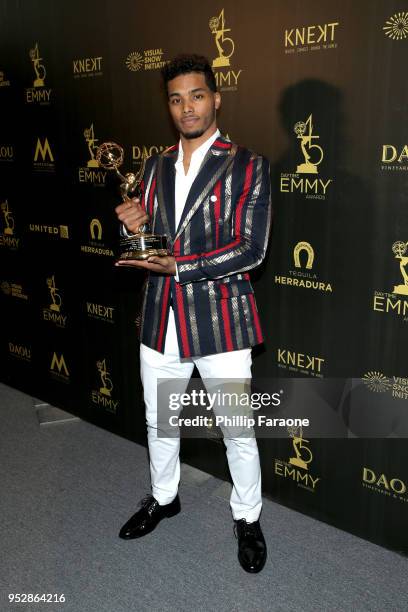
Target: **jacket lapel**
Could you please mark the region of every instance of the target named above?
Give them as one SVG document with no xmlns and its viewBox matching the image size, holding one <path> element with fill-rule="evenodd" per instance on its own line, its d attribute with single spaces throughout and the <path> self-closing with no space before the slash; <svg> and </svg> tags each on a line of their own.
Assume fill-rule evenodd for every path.
<svg viewBox="0 0 408 612">
<path fill-rule="evenodd" d="M 175 163 L 178 153 L 178 145 L 165 151 L 159 158 L 157 172 L 157 185 L 158 207 L 162 221 L 165 233 L 169 238 L 173 239 L 175 232 Z"/>
<path fill-rule="evenodd" d="M 199 171 L 190 189 L 178 227 L 175 233 L 174 241 L 180 236 L 203 201 L 213 189 L 215 184 L 233 161 L 237 148 L 238 147 L 220 136 L 210 148 L 204 158 Z M 173 185 L 173 204 L 174 202 L 174 183 Z M 173 222 L 174 220 L 174 211 L 173 213 Z"/>
</svg>

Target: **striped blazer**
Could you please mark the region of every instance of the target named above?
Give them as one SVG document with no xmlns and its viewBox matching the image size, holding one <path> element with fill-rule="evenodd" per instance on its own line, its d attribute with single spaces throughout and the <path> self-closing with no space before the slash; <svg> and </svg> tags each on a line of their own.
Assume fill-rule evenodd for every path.
<svg viewBox="0 0 408 612">
<path fill-rule="evenodd" d="M 147 161 L 142 186 L 142 204 L 151 217 L 151 227 L 154 234 L 167 234 L 177 265 L 179 282 L 172 276 L 149 273 L 143 302 L 140 334 L 142 342 L 151 348 L 163 353 L 170 305 L 174 311 L 181 357 L 201 356 L 245 348 L 261 343 L 264 339 L 248 271 L 260 264 L 265 255 L 271 222 L 269 162 L 264 158 L 219 136 L 210 148 L 191 187 L 178 227 L 175 227 L 175 164 L 178 153 L 178 144 Z"/>
</svg>

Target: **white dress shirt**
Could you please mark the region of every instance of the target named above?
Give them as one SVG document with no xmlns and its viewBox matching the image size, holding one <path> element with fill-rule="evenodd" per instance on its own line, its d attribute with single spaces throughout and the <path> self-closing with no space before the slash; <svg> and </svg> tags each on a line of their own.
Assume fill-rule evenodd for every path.
<svg viewBox="0 0 408 612">
<path fill-rule="evenodd" d="M 182 144 L 180 140 L 177 160 L 175 164 L 176 175 L 175 180 L 175 227 L 177 230 L 190 189 L 198 173 L 203 160 L 206 154 L 213 143 L 220 135 L 220 131 L 218 130 L 192 153 L 189 168 L 187 174 L 185 174 L 183 163 L 184 155 Z M 175 278 L 178 283 L 178 272 L 176 263 L 176 273 Z"/>
</svg>

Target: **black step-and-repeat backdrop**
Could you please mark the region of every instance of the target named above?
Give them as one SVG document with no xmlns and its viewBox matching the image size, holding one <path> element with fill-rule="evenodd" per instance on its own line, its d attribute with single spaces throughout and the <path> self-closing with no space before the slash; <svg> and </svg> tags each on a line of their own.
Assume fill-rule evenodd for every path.
<svg viewBox="0 0 408 612">
<path fill-rule="evenodd" d="M 255 4 L 226 0 L 192 5 L 182 0 L 178 3 L 94 0 L 69 2 L 0 0 L 0 220 L 1 380 L 133 440 L 145 442 L 142 393 L 138 373 L 138 343 L 134 326 L 142 278 L 137 271 L 112 268 L 118 232 L 114 211 L 118 182 L 96 162 L 97 145 L 111 139 L 125 146 L 125 169 L 139 171 L 145 158 L 176 142 L 161 86 L 159 68 L 178 52 L 198 52 L 210 58 L 223 99 L 218 124 L 228 137 L 270 158 L 275 223 L 268 258 L 253 278 L 268 343 L 255 359 L 253 372 L 259 377 L 292 380 L 291 397 L 300 410 L 303 400 L 296 383 L 309 379 L 323 423 L 330 412 L 343 426 L 342 434 L 311 437 L 296 427 L 279 436 L 259 439 L 265 493 L 282 503 L 388 547 L 407 553 L 408 471 L 405 416 L 408 394 L 408 371 L 404 355 L 408 314 L 408 82 L 405 75 L 408 52 L 408 13 L 405 1 L 380 0 L 329 2 L 322 0 L 260 0 Z M 183 441 L 183 459 L 224 478 L 227 472 L 222 442 L 211 438 Z"/>
</svg>

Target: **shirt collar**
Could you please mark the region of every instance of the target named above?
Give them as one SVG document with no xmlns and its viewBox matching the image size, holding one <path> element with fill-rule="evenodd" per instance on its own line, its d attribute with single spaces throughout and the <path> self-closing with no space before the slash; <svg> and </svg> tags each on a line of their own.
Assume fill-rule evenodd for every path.
<svg viewBox="0 0 408 612">
<path fill-rule="evenodd" d="M 192 156 L 201 156 L 203 159 L 211 146 L 215 141 L 221 134 L 218 128 L 215 133 L 208 138 L 204 143 L 193 152 Z M 178 155 L 176 163 L 182 162 L 184 157 L 184 153 L 180 139 L 178 150 Z"/>
</svg>

